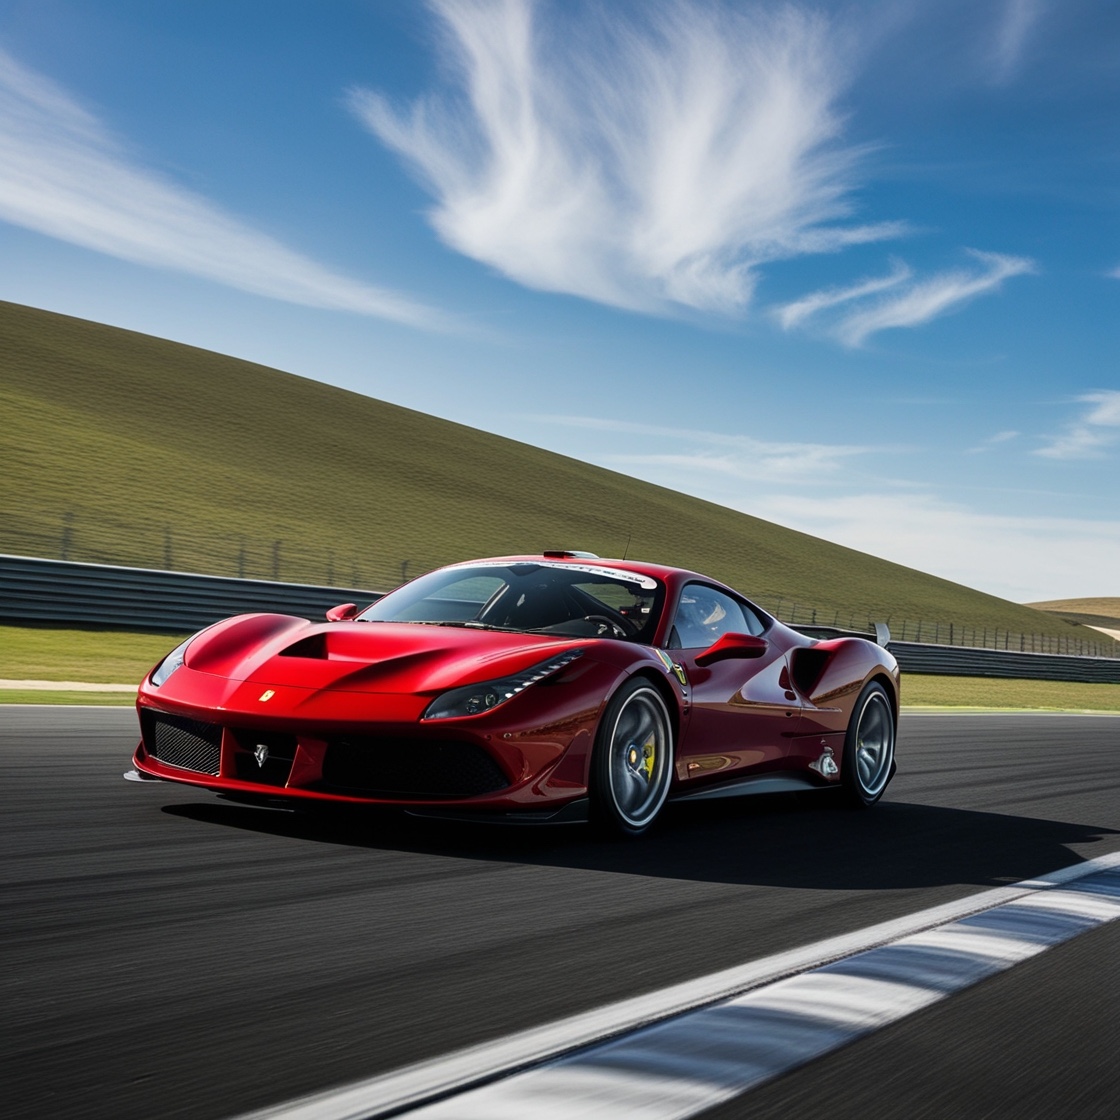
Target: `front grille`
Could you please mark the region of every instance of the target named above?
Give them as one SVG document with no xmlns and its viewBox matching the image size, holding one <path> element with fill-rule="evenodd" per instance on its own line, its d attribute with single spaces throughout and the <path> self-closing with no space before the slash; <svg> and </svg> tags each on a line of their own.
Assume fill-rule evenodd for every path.
<svg viewBox="0 0 1120 1120">
<path fill-rule="evenodd" d="M 295 734 L 237 730 L 236 737 L 239 749 L 234 756 L 235 773 L 239 780 L 280 787 L 286 786 L 298 746 Z"/>
<path fill-rule="evenodd" d="M 505 774 L 487 752 L 474 744 L 463 742 L 430 742 L 421 740 L 368 737 L 335 738 L 329 742 L 323 766 L 323 786 L 333 791 L 391 798 L 464 798 L 495 792 L 509 786 Z"/>
<path fill-rule="evenodd" d="M 153 757 L 170 766 L 213 775 L 219 775 L 222 727 L 182 717 L 145 710 L 142 717 L 142 732 L 146 750 Z"/>
</svg>

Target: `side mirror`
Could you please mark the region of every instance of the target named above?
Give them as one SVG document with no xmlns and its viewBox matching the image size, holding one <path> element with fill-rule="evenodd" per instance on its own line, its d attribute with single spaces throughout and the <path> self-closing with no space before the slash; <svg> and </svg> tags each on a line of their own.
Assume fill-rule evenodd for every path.
<svg viewBox="0 0 1120 1120">
<path fill-rule="evenodd" d="M 328 622 L 346 621 L 352 619 L 359 613 L 357 605 L 353 603 L 347 603 L 333 607 L 326 611 L 325 616 Z"/>
<path fill-rule="evenodd" d="M 700 666 L 706 666 L 715 662 L 732 658 L 749 659 L 762 656 L 768 648 L 768 643 L 764 638 L 742 633 L 729 632 L 723 635 L 711 646 L 695 658 L 696 664 Z"/>
</svg>

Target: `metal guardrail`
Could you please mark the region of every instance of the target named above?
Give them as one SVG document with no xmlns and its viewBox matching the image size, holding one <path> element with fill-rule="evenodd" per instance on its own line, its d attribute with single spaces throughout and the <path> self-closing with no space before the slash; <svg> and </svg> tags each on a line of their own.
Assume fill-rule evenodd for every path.
<svg viewBox="0 0 1120 1120">
<path fill-rule="evenodd" d="M 1120 683 L 1120 659 L 1036 653 L 891 641 L 888 647 L 904 673 L 977 677 L 989 677 L 1093 683 Z"/>
<path fill-rule="evenodd" d="M 342 602 L 370 603 L 381 594 L 367 590 L 296 584 L 0 555 L 0 622 L 106 626 L 180 633 L 190 632 L 237 613 L 274 612 L 321 619 L 325 610 Z"/>
<path fill-rule="evenodd" d="M 822 625 L 797 625 L 792 628 L 813 638 L 822 639 L 852 636 L 874 641 L 890 650 L 904 673 L 935 675 L 1062 681 L 1085 683 L 1120 683 L 1120 659 L 1074 655 L 1036 653 L 896 641 L 891 638 L 889 628 L 883 623 L 876 623 L 874 633 Z"/>
<path fill-rule="evenodd" d="M 234 614 L 259 611 L 285 613 L 316 619 L 332 606 L 349 601 L 365 604 L 381 597 L 376 591 L 286 583 L 13 556 L 0 554 L 0 622 L 106 626 L 180 633 L 190 632 Z M 828 626 L 800 626 L 796 629 L 818 638 L 857 634 L 888 646 L 904 673 L 975 676 L 1120 684 L 1120 659 L 1011 651 L 893 641 L 884 625 L 877 623 L 875 635 Z"/>
</svg>

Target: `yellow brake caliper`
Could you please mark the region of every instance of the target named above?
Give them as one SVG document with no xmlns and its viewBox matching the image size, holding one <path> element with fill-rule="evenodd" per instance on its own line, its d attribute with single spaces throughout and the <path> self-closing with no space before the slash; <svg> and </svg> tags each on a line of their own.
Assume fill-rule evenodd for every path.
<svg viewBox="0 0 1120 1120">
<path fill-rule="evenodd" d="M 656 758 L 655 743 L 652 738 L 642 746 L 640 753 L 636 746 L 631 745 L 628 752 L 628 763 L 633 770 L 644 774 L 647 781 L 651 781 Z"/>
</svg>

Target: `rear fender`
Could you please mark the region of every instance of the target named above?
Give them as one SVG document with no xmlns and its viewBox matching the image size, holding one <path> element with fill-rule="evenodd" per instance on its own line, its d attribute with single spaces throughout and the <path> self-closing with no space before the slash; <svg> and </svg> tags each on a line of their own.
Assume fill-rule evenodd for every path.
<svg viewBox="0 0 1120 1120">
<path fill-rule="evenodd" d="M 898 669 L 893 657 L 881 647 L 860 638 L 836 638 L 793 650 L 791 657 L 791 675 L 795 686 L 806 700 L 800 733 L 837 732 L 845 730 L 856 701 L 865 684 L 873 678 L 882 678 L 895 712 L 898 705 Z"/>
</svg>

